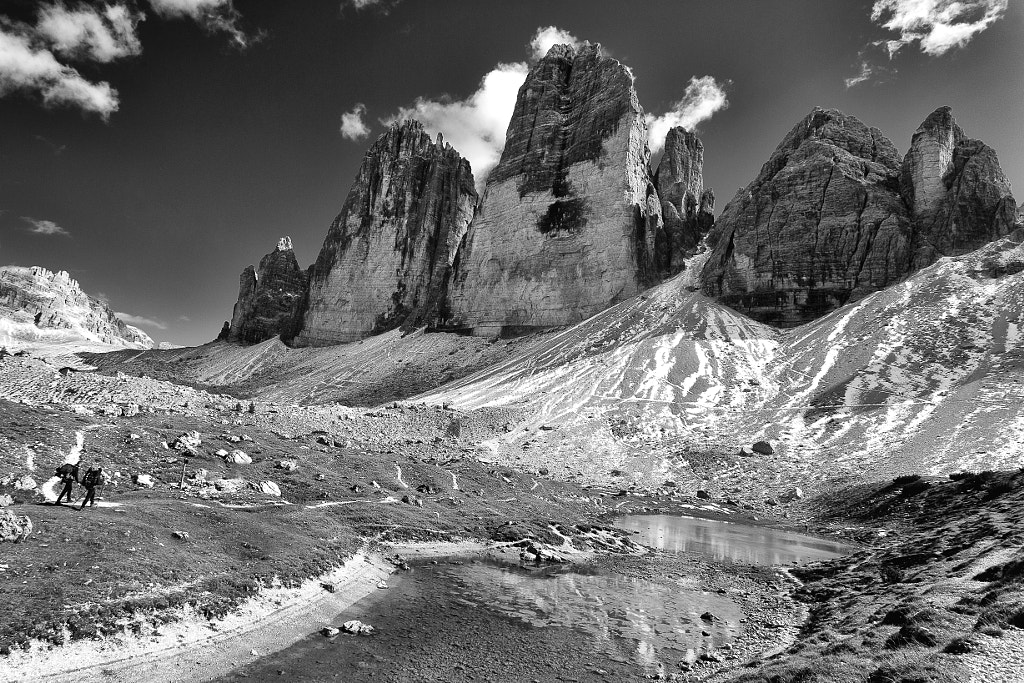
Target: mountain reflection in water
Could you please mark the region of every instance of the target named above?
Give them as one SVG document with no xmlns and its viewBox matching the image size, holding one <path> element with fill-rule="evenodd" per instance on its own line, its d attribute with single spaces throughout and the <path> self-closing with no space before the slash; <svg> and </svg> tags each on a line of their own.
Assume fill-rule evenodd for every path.
<svg viewBox="0 0 1024 683">
<path fill-rule="evenodd" d="M 633 539 L 650 547 L 676 553 L 683 552 L 700 554 L 718 561 L 762 565 L 779 565 L 832 559 L 851 552 L 853 548 L 841 544 L 792 532 L 742 524 L 680 516 L 660 515 L 629 515 L 616 520 L 616 527 L 639 532 Z"/>
</svg>

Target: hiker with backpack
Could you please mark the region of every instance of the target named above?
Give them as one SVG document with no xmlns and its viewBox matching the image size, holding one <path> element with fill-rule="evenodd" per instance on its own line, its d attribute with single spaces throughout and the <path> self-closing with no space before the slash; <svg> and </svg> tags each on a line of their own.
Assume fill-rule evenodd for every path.
<svg viewBox="0 0 1024 683">
<path fill-rule="evenodd" d="M 102 468 L 91 466 L 82 478 L 81 484 L 87 491 L 81 505 L 80 509 L 84 509 L 85 505 L 95 506 L 95 489 L 104 483 Z"/>
<path fill-rule="evenodd" d="M 74 483 L 79 482 L 79 469 L 77 464 L 65 463 L 56 469 L 55 475 L 58 476 L 63 484 L 63 487 L 55 503 L 59 505 L 66 494 L 69 505 L 72 502 L 71 495 Z"/>
</svg>

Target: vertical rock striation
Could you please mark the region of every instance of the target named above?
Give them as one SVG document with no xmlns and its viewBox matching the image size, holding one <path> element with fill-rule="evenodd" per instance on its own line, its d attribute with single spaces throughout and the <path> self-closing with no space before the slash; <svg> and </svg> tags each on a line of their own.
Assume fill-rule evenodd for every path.
<svg viewBox="0 0 1024 683">
<path fill-rule="evenodd" d="M 914 134 L 910 148 L 903 160 L 900 178 L 900 189 L 913 217 L 912 268 L 917 269 L 929 265 L 941 257 L 965 254 L 1012 231 L 1016 218 L 1016 208 L 1007 179 L 1001 169 L 994 150 L 978 140 L 968 139 L 953 117 L 949 107 L 941 107 L 925 119 Z"/>
<path fill-rule="evenodd" d="M 655 183 L 661 202 L 664 230 L 659 235 L 656 247 L 659 271 L 663 277 L 669 277 L 681 271 L 685 259 L 695 253 L 698 245 L 714 224 L 714 192 L 703 188 L 703 166 L 704 146 L 696 135 L 681 127 L 675 127 L 670 130 L 666 138 L 664 152 L 655 176 Z"/>
<path fill-rule="evenodd" d="M 232 318 L 226 337 L 229 341 L 256 343 L 278 336 L 288 339 L 292 338 L 297 330 L 308 283 L 308 275 L 299 267 L 290 237 L 284 237 L 279 240 L 276 249 L 262 258 L 258 270 L 250 265 L 241 273 L 238 299 L 234 307 Z"/>
<path fill-rule="evenodd" d="M 406 121 L 392 126 L 369 149 L 341 211 L 332 224 L 312 271 L 298 345 L 325 345 L 352 341 L 404 325 L 423 324 L 433 319 L 444 300 L 453 260 L 472 216 L 477 199 L 470 165 L 439 134 L 435 143 L 418 121 Z"/>
<path fill-rule="evenodd" d="M 646 123 L 636 95 L 631 72 L 619 62 L 603 55 L 600 46 L 587 43 L 578 48 L 557 44 L 530 71 L 518 95 L 501 159 L 488 178 L 483 197 L 458 258 L 444 325 L 485 336 L 574 323 L 640 291 L 658 278 L 654 261 L 655 237 L 661 226 L 660 203 L 650 178 Z"/>
<path fill-rule="evenodd" d="M 784 327 L 802 324 L 897 281 L 945 256 L 964 254 L 1012 231 L 1015 219 L 1014 202 L 994 152 L 980 141 L 966 139 L 946 107 L 936 111 L 919 127 L 907 156 L 901 160 L 891 142 L 878 131 L 839 111 L 817 108 L 786 136 L 754 181 L 729 202 L 707 239 L 711 252 L 700 278 L 704 292 L 761 321 Z"/>
</svg>

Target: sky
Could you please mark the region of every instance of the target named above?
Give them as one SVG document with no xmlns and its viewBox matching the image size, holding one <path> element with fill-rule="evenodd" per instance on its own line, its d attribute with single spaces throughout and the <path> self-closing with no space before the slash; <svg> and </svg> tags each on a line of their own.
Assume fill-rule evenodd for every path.
<svg viewBox="0 0 1024 683">
<path fill-rule="evenodd" d="M 715 189 L 719 209 L 754 177 L 787 132 L 817 105 L 837 108 L 879 128 L 905 153 L 916 126 L 935 108 L 948 104 L 965 132 L 995 148 L 1020 204 L 1024 195 L 1024 0 L 542 0 L 106 0 L 102 2 L 0 0 L 0 264 L 37 265 L 70 272 L 84 288 L 159 341 L 193 345 L 214 339 L 237 297 L 239 273 L 289 234 L 303 268 L 313 261 L 370 144 L 395 118 L 418 116 L 470 159 L 479 184 L 498 157 L 517 90 L 531 62 L 554 42 L 595 41 L 630 68 L 658 150 L 670 125 L 695 127 L 705 146 L 704 185 Z"/>
</svg>

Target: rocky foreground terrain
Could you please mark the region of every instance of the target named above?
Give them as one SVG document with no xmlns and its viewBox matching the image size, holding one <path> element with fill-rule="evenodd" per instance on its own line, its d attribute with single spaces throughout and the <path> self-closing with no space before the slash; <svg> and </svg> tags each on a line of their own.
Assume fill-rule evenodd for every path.
<svg viewBox="0 0 1024 683">
<path fill-rule="evenodd" d="M 661 673 L 676 680 L 942 680 L 967 680 L 968 672 L 990 672 L 976 680 L 1012 680 L 1020 645 L 1016 626 L 1024 603 L 1015 566 L 1024 560 L 1019 529 L 1024 476 L 1013 472 L 940 476 L 908 472 L 898 478 L 833 476 L 804 479 L 786 464 L 797 458 L 764 453 L 784 446 L 779 440 L 742 454 L 720 448 L 689 450 L 667 471 L 659 458 L 634 458 L 599 473 L 590 463 L 571 467 L 542 437 L 559 431 L 542 426 L 513 450 L 490 445 L 533 419 L 526 405 L 466 409 L 417 399 L 361 408 L 328 403 L 308 406 L 250 398 L 125 373 L 76 370 L 24 355 L 0 359 L 0 407 L 6 427 L 0 436 L 0 513 L 22 540 L 4 543 L 0 588 L 8 605 L 0 630 L 10 681 L 45 643 L 87 643 L 114 681 L 121 669 L 102 662 L 127 644 L 143 643 L 183 620 L 232 632 L 231 614 L 278 585 L 297 586 L 366 551 L 388 554 L 394 543 L 481 540 L 532 561 L 565 561 L 581 550 L 622 558 L 605 565 L 613 571 L 671 585 L 675 576 L 699 576 L 705 589 L 743 596 L 738 638 L 727 650 L 706 649 L 699 660 L 664 663 Z M 614 513 L 658 512 L 694 514 L 791 527 L 847 539 L 862 549 L 848 557 L 791 571 L 792 577 L 689 557 L 680 565 L 647 555 L 622 533 L 606 531 Z M 84 465 L 100 464 L 113 478 L 100 494 L 100 507 L 83 509 L 45 504 L 56 494 L 51 472 L 74 453 Z M 579 668 L 568 640 L 561 657 L 578 680 L 638 680 L 650 674 L 618 664 Z M 480 667 L 445 669 L 444 680 L 469 680 L 474 671 L 506 671 L 492 659 L 470 660 Z M 629 424 L 619 417 L 612 426 L 635 449 L 647 418 Z M 791 491 L 765 484 L 786 470 Z M 806 482 L 813 488 L 794 494 L 793 482 Z M 528 640 L 519 651 L 535 652 Z"/>
</svg>

